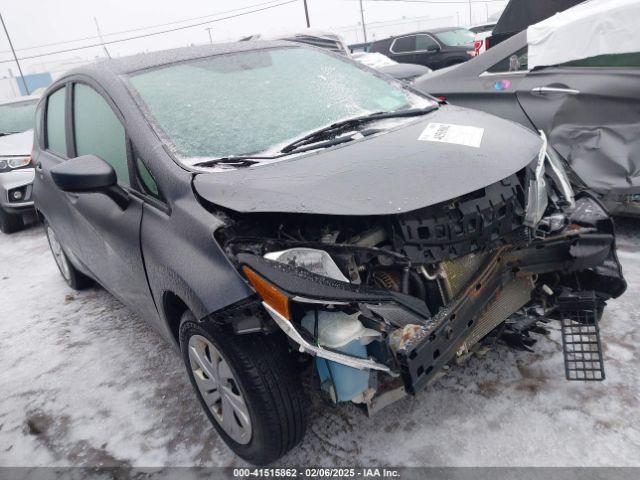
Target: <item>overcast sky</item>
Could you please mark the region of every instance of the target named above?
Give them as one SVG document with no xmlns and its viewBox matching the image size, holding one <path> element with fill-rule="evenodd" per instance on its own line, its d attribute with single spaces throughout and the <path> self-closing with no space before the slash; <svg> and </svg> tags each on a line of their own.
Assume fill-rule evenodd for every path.
<svg viewBox="0 0 640 480">
<path fill-rule="evenodd" d="M 96 38 L 32 49 L 28 47 L 96 36 L 96 18 L 106 41 L 164 30 L 266 7 L 272 4 L 283 3 L 288 0 L 182 0 L 176 1 L 156 0 L 2 0 L 0 9 L 19 57 L 24 57 L 100 42 Z M 207 27 L 211 27 L 214 41 L 235 39 L 248 34 L 303 30 L 306 26 L 302 0 L 285 5 L 226 20 L 155 36 L 108 45 L 109 52 L 114 56 L 181 46 L 209 41 Z M 461 24 L 469 24 L 469 7 L 467 2 L 446 4 L 420 3 L 414 0 L 401 1 L 364 1 L 365 23 L 371 23 L 417 17 L 450 17 L 455 23 L 459 17 Z M 359 2 L 355 0 L 307 0 L 312 28 L 325 29 L 357 25 L 360 20 Z M 75 58 L 88 59 L 104 55 L 103 48 L 93 48 L 73 52 L 63 53 L 41 59 L 23 60 L 24 70 L 43 70 L 52 62 L 62 62 Z M 485 22 L 486 15 L 500 11 L 507 4 L 506 0 L 491 0 L 472 4 L 473 24 Z M 117 35 L 111 33 L 220 13 L 229 12 L 205 18 Z M 11 60 L 8 41 L 0 30 L 0 60 Z M 0 63 L 0 76 L 6 76 L 9 68 L 16 74 L 15 63 Z"/>
</svg>

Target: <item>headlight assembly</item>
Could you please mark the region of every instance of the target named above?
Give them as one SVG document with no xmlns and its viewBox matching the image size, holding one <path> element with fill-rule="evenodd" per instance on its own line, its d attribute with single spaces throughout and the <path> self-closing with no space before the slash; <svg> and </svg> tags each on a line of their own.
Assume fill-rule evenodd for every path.
<svg viewBox="0 0 640 480">
<path fill-rule="evenodd" d="M 15 158 L 11 158 L 8 160 L 8 164 L 10 168 L 18 168 L 22 167 L 27 166 L 29 165 L 31 161 L 31 157 L 17 157 Z"/>
<path fill-rule="evenodd" d="M 31 158 L 28 156 L 24 157 L 20 156 L 21 157 L 7 157 L 0 159 L 0 170 L 15 169 L 29 166 L 31 162 Z"/>
<path fill-rule="evenodd" d="M 344 282 L 349 282 L 329 254 L 322 250 L 307 248 L 294 248 L 286 250 L 268 253 L 263 256 L 267 259 L 294 266 L 303 268 L 313 273 Z"/>
</svg>

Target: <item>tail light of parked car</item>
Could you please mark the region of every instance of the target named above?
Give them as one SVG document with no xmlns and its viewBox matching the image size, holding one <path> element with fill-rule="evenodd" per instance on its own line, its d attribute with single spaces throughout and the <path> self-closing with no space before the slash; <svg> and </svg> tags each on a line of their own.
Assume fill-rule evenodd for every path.
<svg viewBox="0 0 640 480">
<path fill-rule="evenodd" d="M 481 49 L 484 42 L 481 38 L 480 40 L 475 40 L 474 43 L 474 51 L 476 56 L 480 54 L 481 53 Z"/>
</svg>

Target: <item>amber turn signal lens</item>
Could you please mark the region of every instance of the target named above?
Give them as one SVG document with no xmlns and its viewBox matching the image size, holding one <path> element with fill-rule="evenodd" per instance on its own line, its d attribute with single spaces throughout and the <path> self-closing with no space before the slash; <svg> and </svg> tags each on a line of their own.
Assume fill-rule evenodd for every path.
<svg viewBox="0 0 640 480">
<path fill-rule="evenodd" d="M 290 320 L 289 297 L 258 274 L 246 266 L 244 266 L 243 271 L 247 278 L 263 300 L 266 303 L 275 310 L 282 316 L 288 320 Z"/>
</svg>

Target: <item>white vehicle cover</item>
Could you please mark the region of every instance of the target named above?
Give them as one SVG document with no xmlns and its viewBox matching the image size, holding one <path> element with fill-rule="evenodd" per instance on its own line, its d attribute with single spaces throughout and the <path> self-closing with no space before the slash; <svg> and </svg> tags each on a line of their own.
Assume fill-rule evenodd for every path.
<svg viewBox="0 0 640 480">
<path fill-rule="evenodd" d="M 0 137 L 0 156 L 25 156 L 29 155 L 33 147 L 33 130 L 28 130 L 24 132 L 8 135 Z"/>
<path fill-rule="evenodd" d="M 375 52 L 356 52 L 351 55 L 353 59 L 363 64 L 375 69 L 379 69 L 379 68 L 397 64 L 398 63 L 383 54 Z"/>
<path fill-rule="evenodd" d="M 640 51 L 640 0 L 589 0 L 527 28 L 528 52 L 528 64 L 530 69 L 540 66 L 548 66 L 608 54 L 634 53 Z"/>
</svg>

